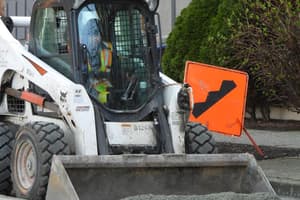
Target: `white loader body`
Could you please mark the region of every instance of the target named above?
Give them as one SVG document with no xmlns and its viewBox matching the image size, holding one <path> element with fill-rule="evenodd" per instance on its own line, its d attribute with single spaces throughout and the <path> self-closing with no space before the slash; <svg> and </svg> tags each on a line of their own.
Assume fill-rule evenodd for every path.
<svg viewBox="0 0 300 200">
<path fill-rule="evenodd" d="M 26 50 L 12 35 L 7 29 L 5 25 L 0 21 L 0 54 L 0 72 L 1 82 L 3 83 L 13 77 L 12 82 L 12 87 L 17 90 L 22 89 L 29 90 L 29 81 L 34 83 L 47 92 L 59 107 L 61 114 L 60 119 L 39 116 L 33 114 L 31 103 L 25 102 L 25 112 L 15 114 L 9 112 L 6 99 L 2 102 L 0 109 L 0 115 L 4 116 L 7 120 L 20 125 L 23 125 L 29 122 L 38 121 L 52 122 L 60 126 L 68 136 L 71 144 L 72 151 L 77 155 L 98 155 L 94 111 L 93 105 L 88 94 L 82 85 L 74 83 L 47 64 Z M 156 145 L 156 140 L 154 132 L 153 121 L 149 122 L 124 122 L 120 123 L 114 122 L 105 122 L 108 137 L 110 145 L 131 145 L 142 146 L 147 145 L 152 146 Z M 184 130 L 182 118 L 182 114 L 177 104 L 177 94 L 182 86 L 166 76 L 161 74 L 165 86 L 164 91 L 164 99 L 170 113 L 168 120 L 172 131 L 173 146 L 175 153 L 184 153 Z M 12 18 L 17 20 L 19 26 L 25 26 L 29 18 Z M 45 71 L 41 74 L 34 65 L 37 65 Z M 7 98 L 6 94 L 3 98 Z"/>
</svg>

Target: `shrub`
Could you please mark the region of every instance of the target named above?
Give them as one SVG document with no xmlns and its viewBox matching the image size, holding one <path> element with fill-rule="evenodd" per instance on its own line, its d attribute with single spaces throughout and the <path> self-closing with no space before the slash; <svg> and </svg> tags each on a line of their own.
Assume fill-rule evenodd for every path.
<svg viewBox="0 0 300 200">
<path fill-rule="evenodd" d="M 253 99 L 249 99 L 251 104 L 255 107 L 257 103 L 268 111 L 268 105 L 277 105 L 286 107 L 294 111 L 300 112 L 300 103 L 299 99 L 300 89 L 300 81 L 299 77 L 300 67 L 300 17 L 299 13 L 300 9 L 300 1 L 296 0 L 244 0 L 244 11 L 241 17 L 240 23 L 237 24 L 232 40 L 232 47 L 234 50 L 234 56 L 231 60 L 240 64 L 239 68 L 248 72 L 251 78 L 249 96 Z M 269 119 L 269 113 L 265 113 L 264 119 Z"/>
<path fill-rule="evenodd" d="M 167 40 L 167 46 L 162 60 L 162 64 L 164 72 L 174 79 L 178 81 L 182 81 L 184 70 L 186 60 L 200 61 L 199 56 L 199 51 L 209 32 L 210 20 L 215 16 L 217 12 L 217 8 L 220 0 L 193 0 L 187 8 L 182 11 L 181 15 L 177 17 L 175 25 L 173 30 L 170 34 Z"/>
<path fill-rule="evenodd" d="M 222 66 L 227 66 L 232 68 L 234 67 L 231 62 L 231 58 L 233 53 L 232 42 L 231 38 L 232 38 L 234 28 L 239 22 L 242 5 L 240 0 L 222 0 L 218 6 L 216 16 L 212 17 L 210 21 L 209 32 L 208 36 L 204 39 L 203 44 L 200 49 L 199 58 L 202 62 L 204 62 L 215 65 Z"/>
<path fill-rule="evenodd" d="M 249 83 L 247 106 L 252 110 L 251 115 L 255 119 L 255 108 L 259 106 L 265 119 L 269 119 L 270 112 L 269 105 L 277 105 L 286 107 L 294 111 L 300 112 L 300 103 L 299 99 L 300 91 L 300 80 L 299 76 L 300 66 L 300 0 L 213 0 L 209 1 L 205 0 L 193 0 L 189 6 L 185 9 L 177 19 L 175 26 L 167 41 L 167 48 L 163 57 L 163 68 L 166 73 L 173 78 L 178 81 L 182 80 L 184 70 L 185 60 L 191 60 L 238 69 L 248 72 L 250 78 Z"/>
</svg>

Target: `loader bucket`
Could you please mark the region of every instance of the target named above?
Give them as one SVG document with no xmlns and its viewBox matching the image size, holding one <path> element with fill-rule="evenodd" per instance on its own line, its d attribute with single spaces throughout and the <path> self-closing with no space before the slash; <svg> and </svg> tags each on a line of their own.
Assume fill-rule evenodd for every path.
<svg viewBox="0 0 300 200">
<path fill-rule="evenodd" d="M 116 200 L 131 196 L 144 194 L 165 195 L 200 195 L 223 192 L 250 193 L 264 192 L 275 194 L 273 189 L 262 170 L 257 164 L 253 156 L 249 154 L 219 154 L 185 155 L 164 154 L 162 155 L 122 155 L 100 156 L 56 156 L 53 158 L 46 199 L 49 200 L 70 199 L 93 200 L 91 199 Z"/>
</svg>

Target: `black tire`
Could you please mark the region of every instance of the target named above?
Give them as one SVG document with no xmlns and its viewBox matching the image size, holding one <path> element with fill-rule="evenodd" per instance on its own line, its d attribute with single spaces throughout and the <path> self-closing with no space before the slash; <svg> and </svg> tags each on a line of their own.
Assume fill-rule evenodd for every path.
<svg viewBox="0 0 300 200">
<path fill-rule="evenodd" d="M 13 148 L 14 136 L 14 132 L 10 130 L 9 126 L 6 123 L 0 122 L 0 194 L 4 194 L 6 195 L 10 194 L 12 188 L 11 177 L 11 170 L 10 166 L 11 160 L 11 153 Z"/>
<path fill-rule="evenodd" d="M 62 130 L 56 125 L 52 123 L 40 122 L 35 122 L 21 127 L 17 133 L 15 143 L 12 154 L 12 162 L 11 166 L 12 170 L 12 174 L 13 190 L 16 196 L 28 199 L 35 200 L 44 199 L 46 193 L 51 165 L 52 157 L 54 154 L 59 155 L 65 155 L 69 154 L 69 149 L 66 138 Z"/>
<path fill-rule="evenodd" d="M 217 153 L 217 149 L 215 139 L 214 141 L 213 135 L 209 132 L 208 132 L 207 128 L 198 123 L 189 122 L 186 126 L 185 133 L 186 135 L 185 140 L 186 152 L 190 154 L 208 154 Z"/>
</svg>

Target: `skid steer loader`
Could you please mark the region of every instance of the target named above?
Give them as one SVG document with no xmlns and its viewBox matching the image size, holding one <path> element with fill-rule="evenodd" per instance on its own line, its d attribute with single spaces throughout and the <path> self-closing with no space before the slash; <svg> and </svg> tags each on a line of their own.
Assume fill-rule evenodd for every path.
<svg viewBox="0 0 300 200">
<path fill-rule="evenodd" d="M 79 186 L 76 191 L 86 190 L 84 196 L 78 195 L 84 199 L 116 199 L 133 193 L 140 194 L 152 190 L 131 189 L 131 193 L 122 193 L 120 188 L 108 189 L 115 184 L 113 180 L 128 184 L 139 174 L 148 173 L 149 183 L 155 184 L 155 178 L 171 176 L 175 172 L 171 186 L 174 190 L 162 189 L 151 192 L 160 194 L 178 191 L 184 194 L 194 173 L 201 173 L 193 170 L 203 165 L 217 168 L 217 174 L 228 174 L 221 179 L 228 181 L 251 174 L 255 168 L 255 181 L 247 180 L 250 185 L 241 184 L 245 190 L 239 190 L 242 186 L 230 188 L 226 182 L 221 182 L 224 186 L 199 191 L 204 193 L 226 191 L 247 192 L 263 191 L 274 192 L 264 175 L 252 162 L 239 156 L 221 156 L 187 157 L 179 154 L 201 154 L 216 153 L 217 149 L 211 133 L 202 125 L 188 121 L 191 108 L 191 91 L 188 86 L 177 83 L 160 72 L 156 38 L 158 33 L 155 23 L 155 12 L 159 2 L 153 0 L 38 0 L 34 4 L 31 18 L 28 51 L 16 40 L 5 26 L 12 28 L 10 18 L 3 18 L 5 23 L 0 22 L 0 77 L 1 81 L 0 110 L 1 119 L 0 128 L 0 193 L 31 199 L 44 199 L 47 192 L 47 199 L 77 199 L 71 180 Z M 244 167 L 239 175 L 229 178 L 233 168 L 226 170 L 220 166 L 236 165 Z M 216 175 L 211 177 L 209 171 L 204 170 L 201 174 L 206 177 L 200 184 L 219 182 Z M 51 170 L 52 155 L 69 155 L 69 157 L 57 156 Z M 117 169 L 127 169 L 131 174 L 122 178 L 123 171 Z M 147 188 L 147 181 L 134 183 L 136 187 L 140 184 Z M 174 170 L 166 174 L 162 173 L 168 166 Z M 189 176 L 178 173 L 185 170 L 176 167 L 186 168 Z M 65 172 L 69 169 L 74 172 L 69 178 Z M 154 170 L 137 170 L 151 166 Z M 191 191 L 196 193 L 198 185 L 194 185 Z M 174 187 L 179 180 L 182 188 Z M 165 156 L 144 154 L 171 154 Z M 50 170 L 51 180 L 47 191 Z M 106 194 L 96 195 L 98 190 Z M 96 169 L 105 172 L 99 174 Z M 136 154 L 131 157 L 126 154 Z M 147 179 L 138 178 L 142 181 Z"/>
</svg>

